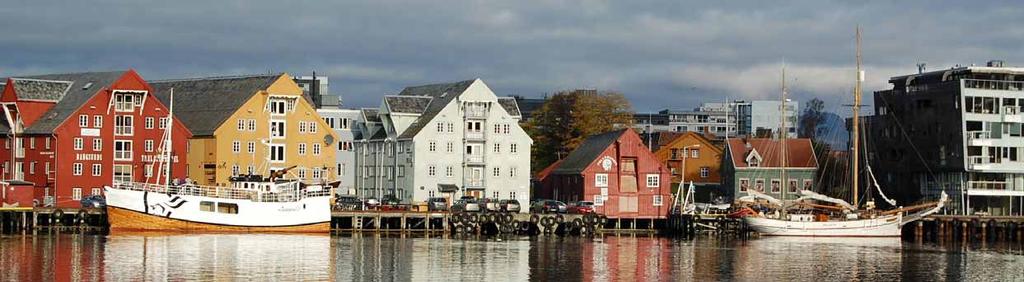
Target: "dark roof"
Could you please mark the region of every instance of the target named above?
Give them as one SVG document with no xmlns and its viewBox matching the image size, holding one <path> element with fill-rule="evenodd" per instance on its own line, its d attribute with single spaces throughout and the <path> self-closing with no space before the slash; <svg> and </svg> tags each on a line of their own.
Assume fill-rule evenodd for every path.
<svg viewBox="0 0 1024 282">
<path fill-rule="evenodd" d="M 60 95 L 60 100 L 46 113 L 34 122 L 32 125 L 25 129 L 25 134 L 52 134 L 54 129 L 58 126 L 70 115 L 77 110 L 104 87 L 109 87 L 116 81 L 126 73 L 126 71 L 114 71 L 112 72 L 96 72 L 80 73 L 54 74 L 31 76 L 21 76 L 16 78 L 55 81 L 62 81 L 71 82 L 71 85 L 63 95 Z M 32 95 L 42 95 L 42 97 L 57 97 L 50 95 L 43 95 L 39 92 Z M 58 88 L 50 85 L 46 88 L 52 90 Z M 21 93 L 17 94 L 21 97 Z"/>
<path fill-rule="evenodd" d="M 746 160 L 747 156 L 755 149 L 762 159 L 760 167 L 776 168 L 781 167 L 781 142 L 778 140 L 763 138 L 730 138 L 726 140 L 726 145 L 730 153 L 732 161 L 734 167 L 748 167 Z M 786 151 L 788 167 L 793 168 L 817 168 L 817 163 L 815 155 L 810 139 L 801 138 L 799 139 L 786 139 Z"/>
<path fill-rule="evenodd" d="M 244 76 L 234 77 L 219 77 L 173 80 L 157 81 L 149 82 L 156 93 L 156 97 L 166 105 L 170 105 L 170 89 L 174 88 L 174 115 L 196 136 L 210 136 L 233 114 L 256 93 L 267 89 L 280 78 L 282 74 Z"/>
<path fill-rule="evenodd" d="M 423 114 L 402 133 L 400 134 L 399 138 L 406 139 L 414 137 L 421 130 L 447 105 L 454 99 L 462 94 L 475 80 L 467 80 L 458 82 L 407 87 L 398 95 L 403 96 L 424 96 L 433 98 L 428 105 Z"/>
<path fill-rule="evenodd" d="M 0 134 L 9 134 L 10 132 L 10 128 L 6 119 L 6 115 L 0 114 Z M 3 90 L 1 89 L 0 89 L 1 92 Z"/>
<path fill-rule="evenodd" d="M 453 184 L 437 184 L 439 192 L 454 192 L 458 191 L 458 186 L 457 186 Z"/>
<path fill-rule="evenodd" d="M 624 132 L 630 129 L 621 129 L 592 136 L 587 139 L 564 159 L 562 160 L 560 165 L 551 172 L 554 174 L 574 174 L 581 173 L 592 163 L 612 144 L 621 137 Z"/>
<path fill-rule="evenodd" d="M 518 108 L 520 109 L 521 115 L 524 119 L 529 119 L 533 112 L 540 109 L 547 100 L 547 98 L 526 98 L 518 96 L 513 96 L 514 99 L 516 99 Z"/>
<path fill-rule="evenodd" d="M 421 114 L 425 110 L 432 99 L 432 97 L 411 96 L 385 96 L 385 101 L 391 113 L 408 113 Z"/>
<path fill-rule="evenodd" d="M 378 130 L 368 139 L 371 140 L 382 140 L 388 137 L 387 136 L 386 130 L 385 130 L 382 128 Z"/>
<path fill-rule="evenodd" d="M 35 183 L 22 180 L 17 180 L 12 179 L 8 180 L 2 180 L 2 182 L 4 182 L 9 185 L 29 186 L 34 186 L 34 184 Z"/>
<path fill-rule="evenodd" d="M 378 109 L 370 108 L 363 108 L 361 110 L 363 117 L 364 121 L 369 122 L 381 122 L 381 120 L 379 116 L 378 115 L 379 110 Z"/>
<path fill-rule="evenodd" d="M 13 87 L 17 95 L 18 99 L 27 99 L 38 100 L 59 101 L 64 96 L 72 83 L 68 81 L 57 81 L 19 78 L 11 78 L 14 82 Z"/>
<path fill-rule="evenodd" d="M 515 98 L 509 97 L 499 97 L 497 101 L 500 106 L 505 109 L 508 114 L 512 116 L 521 116 L 521 114 L 516 101 Z"/>
</svg>

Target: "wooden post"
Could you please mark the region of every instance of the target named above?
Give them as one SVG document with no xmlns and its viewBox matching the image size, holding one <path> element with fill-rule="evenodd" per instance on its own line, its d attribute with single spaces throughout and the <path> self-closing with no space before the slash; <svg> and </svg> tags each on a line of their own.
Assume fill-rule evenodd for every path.
<svg viewBox="0 0 1024 282">
<path fill-rule="evenodd" d="M 920 242 L 922 240 L 923 234 L 923 222 L 918 220 L 915 229 L 915 239 Z"/>
</svg>

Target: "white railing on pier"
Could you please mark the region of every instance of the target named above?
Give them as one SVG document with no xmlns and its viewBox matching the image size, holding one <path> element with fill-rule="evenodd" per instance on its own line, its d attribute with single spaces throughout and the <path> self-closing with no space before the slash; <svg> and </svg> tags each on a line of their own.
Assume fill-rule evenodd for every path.
<svg viewBox="0 0 1024 282">
<path fill-rule="evenodd" d="M 209 197 L 216 198 L 246 200 L 257 202 L 292 202 L 311 197 L 330 196 L 330 189 L 312 190 L 307 190 L 299 188 L 295 184 L 288 188 L 284 188 L 277 192 L 267 192 L 229 187 L 207 186 L 186 184 L 184 185 L 168 185 L 133 182 L 125 182 L 115 181 L 111 188 L 118 189 L 136 191 L 144 191 L 180 195 Z"/>
</svg>

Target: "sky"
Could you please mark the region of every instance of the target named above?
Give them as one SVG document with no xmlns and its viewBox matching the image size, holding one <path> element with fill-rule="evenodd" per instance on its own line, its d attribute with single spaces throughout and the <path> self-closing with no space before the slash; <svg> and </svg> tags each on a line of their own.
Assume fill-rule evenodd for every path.
<svg viewBox="0 0 1024 282">
<path fill-rule="evenodd" d="M 498 94 L 537 97 L 563 90 L 583 88 L 622 92 L 639 112 L 693 108 L 704 102 L 717 102 L 732 99 L 780 99 L 781 69 L 785 65 L 790 96 L 801 102 L 817 97 L 826 101 L 826 110 L 843 112 L 850 101 L 855 75 L 855 26 L 863 28 L 863 61 L 866 74 L 865 93 L 888 88 L 887 77 L 915 73 L 919 62 L 926 63 L 929 71 L 1002 59 L 1010 66 L 1023 65 L 1024 3 L 990 1 L 502 1 L 261 1 L 69 1 L 9 0 L 0 9 L 0 76 L 108 70 L 134 68 L 146 79 L 161 79 L 287 72 L 294 75 L 308 75 L 313 71 L 330 77 L 331 92 L 342 96 L 346 107 L 377 107 L 383 95 L 399 93 L 403 87 L 480 78 Z"/>
</svg>

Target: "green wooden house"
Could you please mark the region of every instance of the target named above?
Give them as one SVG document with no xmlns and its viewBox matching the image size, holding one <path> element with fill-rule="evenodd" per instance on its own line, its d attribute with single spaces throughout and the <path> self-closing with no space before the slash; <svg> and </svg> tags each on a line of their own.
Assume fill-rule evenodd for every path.
<svg viewBox="0 0 1024 282">
<path fill-rule="evenodd" d="M 749 188 L 779 199 L 795 199 L 799 197 L 799 190 L 812 189 L 816 181 L 817 164 L 816 157 L 810 139 L 786 139 L 786 155 L 785 176 L 783 176 L 782 151 L 780 140 L 755 138 L 728 138 L 726 142 L 726 148 L 721 167 L 721 183 L 725 193 L 733 200 L 746 195 Z"/>
</svg>

